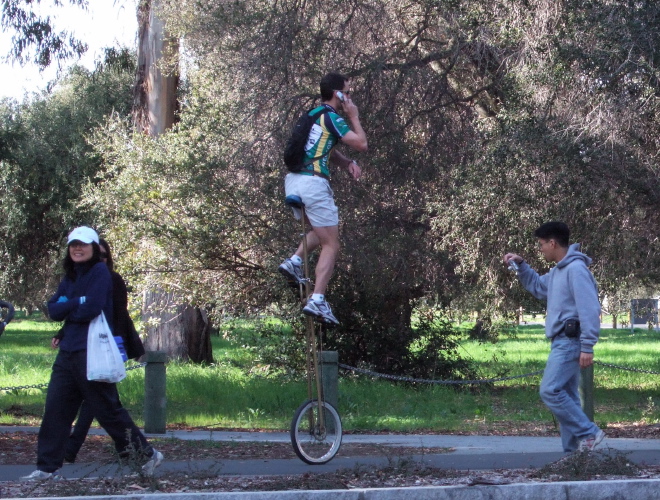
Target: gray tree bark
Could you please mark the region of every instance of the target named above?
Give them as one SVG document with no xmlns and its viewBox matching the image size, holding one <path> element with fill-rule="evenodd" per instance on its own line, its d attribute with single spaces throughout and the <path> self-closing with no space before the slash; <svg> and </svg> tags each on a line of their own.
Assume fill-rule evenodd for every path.
<svg viewBox="0 0 660 500">
<path fill-rule="evenodd" d="M 191 360 L 197 362 L 213 362 L 210 338 L 211 324 L 209 317 L 203 309 L 182 305 L 175 295 L 161 290 L 154 290 L 143 293 L 143 321 L 147 324 L 148 334 L 145 343 L 145 349 L 155 351 L 166 351 L 169 359 Z"/>
<path fill-rule="evenodd" d="M 135 92 L 135 122 L 137 127 L 152 136 L 159 136 L 174 124 L 178 105 L 176 95 L 179 82 L 178 67 L 178 58 L 179 46 L 178 41 L 168 35 L 164 21 L 157 16 L 158 0 L 142 0 L 138 8 L 138 28 L 139 32 L 138 53 L 138 65 Z"/>
</svg>

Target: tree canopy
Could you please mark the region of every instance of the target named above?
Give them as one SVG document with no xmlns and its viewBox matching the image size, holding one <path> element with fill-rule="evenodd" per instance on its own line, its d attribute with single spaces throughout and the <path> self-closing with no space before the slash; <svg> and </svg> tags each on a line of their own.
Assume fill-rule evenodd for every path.
<svg viewBox="0 0 660 500">
<path fill-rule="evenodd" d="M 32 62 L 41 68 L 47 67 L 54 62 L 60 63 L 72 57 L 82 55 L 87 49 L 87 44 L 83 41 L 79 40 L 66 30 L 58 31 L 50 16 L 40 14 L 38 8 L 42 0 L 2 0 L 2 12 L 0 18 L 0 24 L 4 31 L 13 32 L 12 47 L 9 57 L 22 63 Z M 70 4 L 86 9 L 88 5 L 88 0 L 69 0 Z M 52 0 L 52 6 L 61 6 L 63 2 L 59 0 Z"/>
<path fill-rule="evenodd" d="M 61 175 L 60 159 L 79 150 L 71 145 L 47 165 L 55 174 L 13 186 L 5 175 L 9 197 L 2 203 L 20 216 L 24 227 L 50 226 L 46 214 L 62 213 L 58 228 L 82 214 L 108 230 L 124 268 L 138 290 L 160 287 L 220 318 L 226 311 L 272 313 L 295 323 L 299 307 L 276 272 L 277 265 L 296 248 L 298 227 L 283 203 L 283 147 L 295 118 L 318 102 L 318 81 L 331 70 L 351 76 L 354 98 L 369 139 L 370 151 L 352 156 L 363 166 L 364 178 L 356 184 L 343 172 L 334 172 L 332 183 L 340 210 L 342 251 L 327 295 L 343 325 L 328 336 L 329 347 L 338 349 L 345 363 L 366 363 L 380 369 L 410 372 L 411 367 L 436 374 L 455 354 L 450 334 L 435 335 L 432 309 L 443 309 L 447 315 L 478 310 L 485 319 L 530 302 L 500 260 L 507 250 L 523 254 L 539 270 L 548 269 L 535 250 L 532 231 L 551 218 L 565 220 L 593 260 L 602 295 L 622 297 L 635 287 L 659 284 L 658 114 L 660 6 L 651 1 L 575 0 L 352 0 L 348 2 L 277 0 L 175 2 L 162 0 L 157 5 L 170 33 L 183 41 L 185 67 L 177 126 L 155 138 L 142 135 L 121 112 L 108 120 L 91 120 L 80 146 L 80 183 L 61 191 L 77 204 L 51 211 L 62 200 L 41 200 Z M 5 108 L 0 153 L 13 166 L 30 131 L 11 107 Z M 37 122 L 33 128 L 45 137 L 58 133 Z M 13 201 L 24 185 L 31 197 Z M 27 223 L 26 212 L 37 214 Z"/>
<path fill-rule="evenodd" d="M 283 203 L 281 152 L 294 119 L 317 102 L 320 76 L 333 69 L 349 76 L 371 148 L 367 154 L 353 155 L 364 168 L 364 179 L 356 184 L 339 171 L 332 182 L 340 212 L 343 248 L 328 295 L 343 324 L 329 339 L 347 362 L 366 361 L 384 369 L 405 369 L 405 355 L 420 333 L 413 333 L 413 311 L 424 304 L 455 310 L 506 311 L 524 298 L 500 259 L 506 251 L 518 251 L 539 269 L 548 268 L 535 253 L 532 231 L 547 219 L 564 219 L 595 261 L 594 271 L 605 293 L 658 281 L 658 102 L 658 36 L 660 8 L 654 2 L 568 1 L 354 0 L 350 2 L 258 1 L 161 3 L 169 31 L 183 39 L 190 61 L 178 127 L 154 140 L 111 126 L 96 136 L 97 150 L 105 162 L 105 180 L 87 194 L 88 204 L 105 209 L 97 215 L 115 232 L 116 239 L 138 244 L 126 257 L 136 276 L 179 292 L 193 304 L 209 306 L 217 315 L 229 309 L 269 311 L 294 318 L 298 309 L 274 269 L 295 248 L 297 227 Z"/>
<path fill-rule="evenodd" d="M 93 181 L 102 162 L 88 141 L 91 131 L 110 116 L 130 116 L 132 100 L 130 92 L 135 69 L 134 56 L 127 52 L 109 49 L 104 60 L 93 72 L 76 66 L 51 90 L 22 103 L 7 99 L 0 101 L 0 230 L 0 251 L 3 257 L 0 267 L 0 295 L 22 307 L 33 309 L 41 306 L 57 280 L 60 269 L 56 269 L 65 236 L 76 224 L 94 224 L 89 212 L 78 207 L 84 186 Z"/>
</svg>

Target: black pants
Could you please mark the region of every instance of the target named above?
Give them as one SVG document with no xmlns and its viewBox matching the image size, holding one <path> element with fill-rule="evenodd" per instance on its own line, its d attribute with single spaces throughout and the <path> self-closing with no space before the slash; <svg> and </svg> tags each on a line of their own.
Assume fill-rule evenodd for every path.
<svg viewBox="0 0 660 500">
<path fill-rule="evenodd" d="M 89 406 L 99 423 L 115 442 L 116 449 L 122 450 L 132 444 L 134 448 L 149 456 L 153 453 L 153 449 L 121 404 L 118 394 L 116 384 L 110 383 L 88 381 L 86 375 L 87 351 L 72 352 L 60 351 L 54 363 L 47 393 L 45 411 L 38 437 L 37 468 L 45 472 L 53 472 L 63 465 L 66 444 L 71 431 L 71 426 L 83 401 Z"/>
<path fill-rule="evenodd" d="M 66 461 L 74 462 L 81 447 L 86 439 L 87 435 L 95 417 L 93 410 L 85 399 L 81 405 L 73 430 L 67 441 L 65 449 L 65 453 L 64 457 Z M 125 453 L 125 448 L 123 448 L 114 441 L 117 453 L 121 455 Z"/>
</svg>

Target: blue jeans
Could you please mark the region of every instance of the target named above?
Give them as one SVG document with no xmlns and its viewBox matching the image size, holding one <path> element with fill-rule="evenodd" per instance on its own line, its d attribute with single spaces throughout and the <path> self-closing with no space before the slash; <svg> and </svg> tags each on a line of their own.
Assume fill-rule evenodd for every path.
<svg viewBox="0 0 660 500">
<path fill-rule="evenodd" d="M 587 417 L 582 408 L 578 390 L 580 377 L 580 371 L 579 360 L 581 347 L 579 338 L 567 338 L 563 333 L 553 338 L 552 345 L 545 369 L 540 388 L 540 395 L 542 400 L 558 420 L 563 448 L 566 453 L 578 449 L 580 441 L 598 432 L 599 428 Z"/>
</svg>

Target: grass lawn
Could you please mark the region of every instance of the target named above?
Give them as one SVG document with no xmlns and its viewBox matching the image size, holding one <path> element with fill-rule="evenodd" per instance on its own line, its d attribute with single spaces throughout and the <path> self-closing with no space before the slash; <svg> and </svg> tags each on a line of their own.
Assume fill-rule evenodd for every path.
<svg viewBox="0 0 660 500">
<path fill-rule="evenodd" d="M 440 385 L 404 384 L 358 376 L 342 371 L 340 375 L 340 394 L 339 411 L 346 431 L 411 431 L 430 430 L 438 432 L 476 431 L 536 424 L 543 426 L 552 425 L 552 416 L 538 398 L 540 375 L 473 387 L 454 388 Z M 205 426 L 248 429 L 257 428 L 288 430 L 293 411 L 306 399 L 305 381 L 267 377 L 246 350 L 219 337 L 212 337 L 215 362 L 212 366 L 200 366 L 187 363 L 169 363 L 167 369 L 168 425 Z M 620 422 L 654 424 L 660 422 L 660 375 L 632 372 L 596 365 L 595 370 L 596 423 L 604 427 Z M 50 340 L 58 326 L 37 316 L 12 322 L 0 340 L 0 388 L 47 383 L 55 353 L 50 347 Z M 543 369 L 549 348 L 540 325 L 518 327 L 513 334 L 505 335 L 496 343 L 481 344 L 465 340 L 462 345 L 463 354 L 474 361 L 482 378 L 518 375 Z M 596 347 L 596 359 L 601 362 L 660 372 L 660 362 L 657 356 L 660 333 L 643 330 L 604 330 Z M 45 389 L 19 389 L 0 392 L 0 424 L 39 424 L 45 398 Z M 138 424 L 142 425 L 144 369 L 129 370 L 127 379 L 118 384 L 122 401 Z"/>
</svg>

